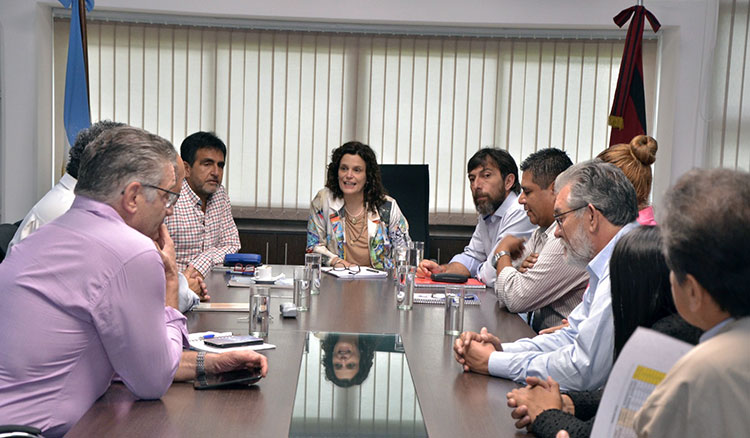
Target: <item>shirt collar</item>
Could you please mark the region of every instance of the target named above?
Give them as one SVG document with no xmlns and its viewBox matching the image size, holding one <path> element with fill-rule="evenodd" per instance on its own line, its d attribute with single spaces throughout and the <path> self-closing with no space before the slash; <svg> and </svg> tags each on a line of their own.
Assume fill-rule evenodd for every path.
<svg viewBox="0 0 750 438">
<path fill-rule="evenodd" d="M 123 223 L 126 223 L 120 215 L 113 207 L 105 203 L 80 195 L 76 195 L 70 209 L 79 209 L 91 212 L 101 217 L 107 217 Z"/>
<path fill-rule="evenodd" d="M 202 203 L 201 199 L 198 196 L 192 189 L 185 178 L 183 181 L 181 192 L 181 197 L 185 197 L 190 200 L 190 205 L 201 205 Z M 210 196 L 207 200 L 210 200 Z"/>
<path fill-rule="evenodd" d="M 590 275 L 594 275 L 598 279 L 602 279 L 609 267 L 609 263 L 614 247 L 619 239 L 633 229 L 639 226 L 637 222 L 632 222 L 622 227 L 618 232 L 608 243 L 588 264 L 587 269 Z"/>
<path fill-rule="evenodd" d="M 67 189 L 71 191 L 73 191 L 77 183 L 77 179 L 71 176 L 69 173 L 65 172 L 61 178 L 60 177 L 59 183 Z"/>
<path fill-rule="evenodd" d="M 498 207 L 492 215 L 488 215 L 483 217 L 484 221 L 489 221 L 496 217 L 500 220 L 504 215 L 517 201 L 518 196 L 515 192 L 510 192 L 506 197 L 502 204 Z"/>
<path fill-rule="evenodd" d="M 706 341 L 720 333 L 725 326 L 735 320 L 734 318 L 730 317 L 717 324 L 713 327 L 706 331 L 701 335 L 699 339 L 699 343 L 702 343 Z"/>
</svg>

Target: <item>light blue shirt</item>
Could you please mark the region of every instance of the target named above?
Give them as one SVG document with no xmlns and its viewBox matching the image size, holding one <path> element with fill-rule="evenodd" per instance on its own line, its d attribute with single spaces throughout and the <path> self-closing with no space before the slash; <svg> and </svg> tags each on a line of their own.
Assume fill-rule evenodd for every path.
<svg viewBox="0 0 750 438">
<path fill-rule="evenodd" d="M 723 327 L 732 322 L 735 321 L 735 318 L 730 317 L 717 324 L 713 327 L 706 331 L 701 335 L 699 339 L 699 343 L 702 343 L 710 339 L 715 336 L 721 331 Z"/>
<path fill-rule="evenodd" d="M 530 222 L 522 205 L 517 202 L 518 197 L 515 193 L 511 192 L 493 214 L 485 218 L 480 218 L 468 246 L 466 246 L 463 253 L 455 255 L 450 262 L 458 262 L 465 266 L 470 272 L 471 276 L 474 276 L 489 287 L 493 287 L 497 276 L 496 267 L 488 260 L 501 240 L 508 234 L 521 238 L 529 238 L 537 227 Z"/>
<path fill-rule="evenodd" d="M 639 225 L 634 221 L 622 228 L 598 254 L 593 258 L 586 268 L 590 277 L 588 290 L 584 293 L 583 301 L 567 316 L 570 326 L 553 333 L 502 344 L 502 351 L 492 353 L 489 360 L 489 371 L 491 375 L 523 382 L 528 375 L 543 378 L 550 376 L 558 382 L 562 390 L 592 390 L 603 387 L 613 364 L 614 333 L 609 272 L 609 261 L 614 247 L 619 239 Z"/>
</svg>

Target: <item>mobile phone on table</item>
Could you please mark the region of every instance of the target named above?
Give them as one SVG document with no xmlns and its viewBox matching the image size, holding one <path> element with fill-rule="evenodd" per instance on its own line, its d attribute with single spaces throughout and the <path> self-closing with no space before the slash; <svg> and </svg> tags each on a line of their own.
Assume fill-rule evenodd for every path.
<svg viewBox="0 0 750 438">
<path fill-rule="evenodd" d="M 207 374 L 197 377 L 194 381 L 194 388 L 200 390 L 206 389 L 233 388 L 243 387 L 254 384 L 261 379 L 261 373 L 260 369 L 256 369 L 250 370 L 245 369 L 216 374 Z"/>
<path fill-rule="evenodd" d="M 466 283 L 469 277 L 465 275 L 452 273 L 435 273 L 431 275 L 431 279 L 437 282 L 460 283 Z"/>
<path fill-rule="evenodd" d="M 239 335 L 237 336 L 230 336 L 213 338 L 204 340 L 204 343 L 209 346 L 220 348 L 226 348 L 244 346 L 262 344 L 264 339 L 249 335 Z"/>
</svg>

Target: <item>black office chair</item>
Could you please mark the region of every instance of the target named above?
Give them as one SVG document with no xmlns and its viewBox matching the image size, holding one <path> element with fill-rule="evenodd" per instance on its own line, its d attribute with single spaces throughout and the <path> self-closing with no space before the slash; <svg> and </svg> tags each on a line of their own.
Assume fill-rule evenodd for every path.
<svg viewBox="0 0 750 438">
<path fill-rule="evenodd" d="M 389 195 L 395 199 L 409 224 L 409 233 L 412 241 L 421 241 L 425 243 L 424 255 L 429 254 L 429 165 L 412 165 L 380 164 L 383 184 Z"/>
<path fill-rule="evenodd" d="M 7 254 L 8 248 L 10 242 L 13 238 L 17 230 L 20 225 L 21 221 L 19 221 L 13 224 L 0 224 L 0 262 L 2 262 Z"/>
<path fill-rule="evenodd" d="M 41 433 L 40 429 L 28 426 L 16 425 L 0 425 L 0 438 L 44 438 Z"/>
</svg>

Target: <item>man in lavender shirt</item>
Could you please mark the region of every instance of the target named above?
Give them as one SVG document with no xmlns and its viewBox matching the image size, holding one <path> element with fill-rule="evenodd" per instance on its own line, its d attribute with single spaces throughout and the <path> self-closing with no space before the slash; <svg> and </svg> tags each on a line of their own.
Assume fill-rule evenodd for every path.
<svg viewBox="0 0 750 438">
<path fill-rule="evenodd" d="M 166 392 L 173 380 L 188 380 L 195 377 L 197 361 L 211 373 L 237 368 L 260 368 L 264 376 L 267 370 L 266 358 L 255 353 L 209 355 L 198 359 L 196 353 L 181 351 L 186 343 L 186 319 L 178 310 L 178 281 L 174 247 L 163 223 L 177 198 L 175 173 L 176 153 L 169 141 L 136 128 L 120 127 L 104 133 L 88 146 L 83 153 L 74 202 L 70 210 L 20 243 L 0 266 L 0 334 L 0 396 L 0 423 L 31 425 L 41 429 L 47 438 L 64 435 L 107 389 L 115 373 L 138 398 L 157 399 Z"/>
</svg>

